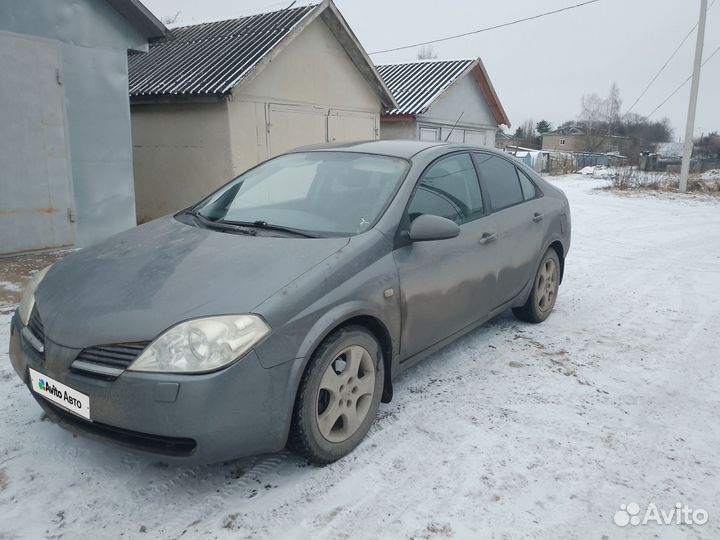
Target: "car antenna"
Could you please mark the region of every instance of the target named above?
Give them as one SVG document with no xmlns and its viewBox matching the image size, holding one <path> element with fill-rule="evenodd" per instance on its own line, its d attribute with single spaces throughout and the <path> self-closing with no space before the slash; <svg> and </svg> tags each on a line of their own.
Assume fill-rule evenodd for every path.
<svg viewBox="0 0 720 540">
<path fill-rule="evenodd" d="M 456 128 L 459 122 L 464 114 L 464 112 L 463 110 L 453 126 L 445 139 L 445 142 L 447 142 L 454 129 Z"/>
</svg>

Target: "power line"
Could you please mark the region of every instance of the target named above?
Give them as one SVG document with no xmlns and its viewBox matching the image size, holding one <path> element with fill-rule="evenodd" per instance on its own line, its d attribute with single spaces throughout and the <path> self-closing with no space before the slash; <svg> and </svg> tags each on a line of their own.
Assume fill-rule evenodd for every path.
<svg viewBox="0 0 720 540">
<path fill-rule="evenodd" d="M 477 34 L 514 25 L 520 23 L 545 17 L 554 14 L 574 9 L 600 1 L 601 0 L 587 0 L 587 1 L 555 10 L 520 19 L 497 25 L 459 34 L 422 42 L 368 53 L 372 55 L 408 49 L 441 42 Z"/>
<path fill-rule="evenodd" d="M 696 23 L 690 30 L 670 56 L 657 72 L 630 107 L 628 109 L 623 116 L 627 116 L 642 98 L 675 56 L 687 40 L 694 32 L 699 24 Z M 716 0 L 713 0 L 707 10 L 708 12 L 712 7 Z"/>
<path fill-rule="evenodd" d="M 685 80 L 664 100 L 646 117 L 649 118 L 666 103 L 678 92 L 692 79 L 692 75 Z M 705 66 L 708 61 L 720 51 L 720 45 L 702 62 L 701 66 Z"/>
</svg>

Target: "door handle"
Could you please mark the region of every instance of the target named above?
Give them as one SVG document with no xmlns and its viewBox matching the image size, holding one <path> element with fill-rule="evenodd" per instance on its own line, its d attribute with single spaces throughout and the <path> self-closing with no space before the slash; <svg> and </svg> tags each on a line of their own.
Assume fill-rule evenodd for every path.
<svg viewBox="0 0 720 540">
<path fill-rule="evenodd" d="M 495 233 L 490 233 L 484 232 L 486 233 L 483 233 L 479 240 L 479 243 L 483 245 L 491 242 L 496 240 L 497 238 L 497 234 Z"/>
<path fill-rule="evenodd" d="M 539 222 L 543 220 L 544 218 L 544 214 L 536 212 L 534 215 L 533 220 L 535 222 Z"/>
</svg>

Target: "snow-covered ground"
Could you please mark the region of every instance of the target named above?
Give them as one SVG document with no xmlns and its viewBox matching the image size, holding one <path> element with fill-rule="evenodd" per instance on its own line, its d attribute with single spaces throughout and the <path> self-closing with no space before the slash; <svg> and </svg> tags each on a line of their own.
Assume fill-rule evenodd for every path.
<svg viewBox="0 0 720 540">
<path fill-rule="evenodd" d="M 191 469 L 173 466 L 71 435 L 43 419 L 40 410 L 13 372 L 7 358 L 9 308 L 0 318 L 0 538 L 303 538 L 720 538 L 720 337 L 720 200 L 627 196 L 592 189 L 606 182 L 573 175 L 552 180 L 569 194 L 573 213 L 573 244 L 555 312 L 542 326 L 522 324 L 505 314 L 438 353 L 397 381 L 394 402 L 383 406 L 371 434 L 352 455 L 330 466 L 317 469 L 286 453 Z M 614 525 L 613 514 L 630 502 L 670 511 L 677 502 L 707 511 L 710 520 L 705 525 Z"/>
</svg>

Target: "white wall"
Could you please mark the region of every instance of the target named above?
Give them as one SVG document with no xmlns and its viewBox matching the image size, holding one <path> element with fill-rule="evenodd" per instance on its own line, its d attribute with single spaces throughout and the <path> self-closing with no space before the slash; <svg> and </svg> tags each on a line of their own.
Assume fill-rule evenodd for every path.
<svg viewBox="0 0 720 540">
<path fill-rule="evenodd" d="M 341 45 L 323 21 L 318 18 L 307 27 L 256 78 L 234 90 L 229 106 L 233 172 L 237 174 L 265 159 L 297 147 L 320 142 L 377 139 L 379 135 L 379 117 L 382 106 L 378 96 L 352 62 Z"/>
<path fill-rule="evenodd" d="M 497 128 L 497 123 L 487 102 L 473 74 L 469 73 L 454 84 L 442 95 L 435 101 L 424 115 L 419 115 L 418 120 L 425 120 L 453 125 L 462 114 L 461 123 L 470 126 Z"/>
<path fill-rule="evenodd" d="M 181 209 L 199 200 L 233 177 L 230 153 L 230 137 L 227 102 L 210 103 L 134 105 L 132 109 L 132 123 L 136 203 L 138 222 L 144 222 Z"/>
<path fill-rule="evenodd" d="M 441 127 L 441 137 L 443 141 L 450 133 L 450 141 L 483 145 L 494 148 L 496 133 L 498 126 L 486 99 L 472 73 L 468 73 L 453 85 L 439 98 L 432 105 L 426 113 L 417 117 L 419 127 Z"/>
<path fill-rule="evenodd" d="M 411 121 L 400 122 L 396 121 L 381 121 L 381 139 L 403 139 L 414 140 L 418 139 L 417 125 L 415 121 Z"/>
</svg>

